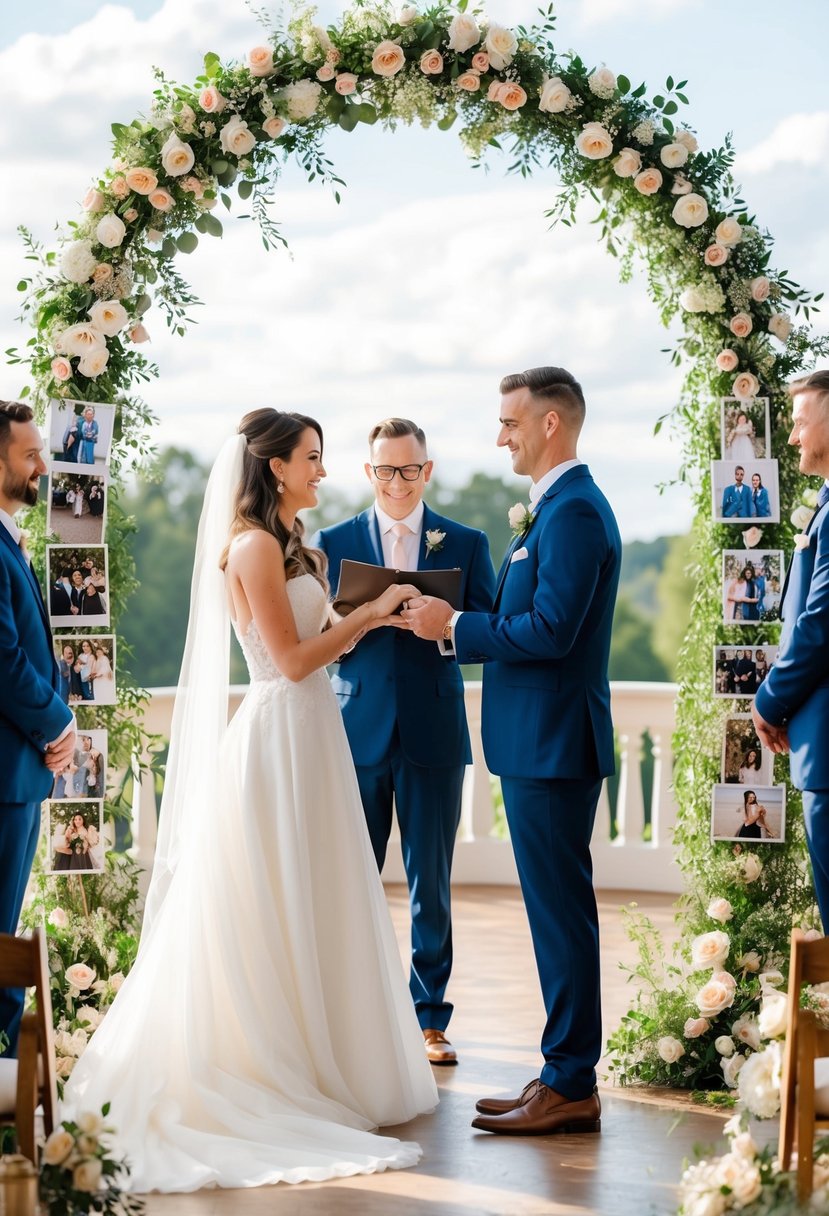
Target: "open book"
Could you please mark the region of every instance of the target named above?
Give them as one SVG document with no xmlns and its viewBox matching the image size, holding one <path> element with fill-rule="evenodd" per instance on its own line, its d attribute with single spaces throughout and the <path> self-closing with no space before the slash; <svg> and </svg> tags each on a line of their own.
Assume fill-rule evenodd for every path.
<svg viewBox="0 0 829 1216">
<path fill-rule="evenodd" d="M 345 559 L 341 563 L 338 587 L 333 606 L 344 617 L 360 605 L 376 598 L 392 585 L 410 584 L 418 588 L 421 593 L 445 600 L 455 609 L 462 608 L 461 598 L 462 568 L 406 571 Z"/>
</svg>

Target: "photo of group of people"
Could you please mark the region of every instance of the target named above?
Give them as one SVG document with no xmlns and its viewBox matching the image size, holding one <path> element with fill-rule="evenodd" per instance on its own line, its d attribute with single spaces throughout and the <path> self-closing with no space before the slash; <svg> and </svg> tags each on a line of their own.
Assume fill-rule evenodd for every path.
<svg viewBox="0 0 829 1216">
<path fill-rule="evenodd" d="M 738 647 L 718 645 L 714 647 L 714 695 L 718 697 L 753 697 L 762 682 L 776 661 L 778 649 L 777 645 L 765 645 Z"/>
<path fill-rule="evenodd" d="M 106 546 L 75 547 L 71 546 L 47 545 L 47 578 L 49 590 L 49 617 L 53 628 L 87 625 L 95 628 L 108 627 L 110 623 L 108 591 L 108 556 Z"/>
<path fill-rule="evenodd" d="M 76 875 L 103 871 L 106 845 L 104 840 L 102 820 L 103 802 L 99 800 L 85 800 L 67 799 L 62 801 L 54 800 L 49 803 L 48 845 L 46 871 L 50 874 Z"/>
<path fill-rule="evenodd" d="M 89 545 L 102 543 L 104 536 L 108 481 L 108 470 L 93 474 L 85 474 L 77 472 L 77 466 L 53 463 L 50 471 L 47 501 L 47 531 L 63 543 Z"/>
<path fill-rule="evenodd" d="M 64 770 L 55 776 L 55 781 L 50 797 L 56 800 L 85 799 L 104 799 L 107 777 L 107 731 L 101 728 L 77 733 L 77 745 L 73 756 Z"/>
<path fill-rule="evenodd" d="M 109 466 L 115 417 L 115 406 L 69 400 L 65 401 L 54 399 L 50 403 L 49 430 L 49 448 L 53 462 L 78 466 L 93 466 L 96 473 Z"/>
<path fill-rule="evenodd" d="M 723 620 L 725 624 L 755 624 L 779 619 L 780 600 L 783 581 L 783 552 L 778 550 L 724 550 L 723 555 Z"/>
<path fill-rule="evenodd" d="M 115 635 L 90 636 L 86 635 L 60 635 L 53 638 L 54 651 L 59 673 L 59 694 L 64 703 L 71 707 L 85 704 L 108 705 L 115 704 L 116 697 L 115 678 Z"/>
<path fill-rule="evenodd" d="M 712 461 L 711 476 L 714 520 L 723 523 L 780 522 L 778 462 L 770 458 L 770 416 L 768 399 L 759 398 L 748 401 L 724 397 L 721 406 L 721 459 Z"/>
</svg>

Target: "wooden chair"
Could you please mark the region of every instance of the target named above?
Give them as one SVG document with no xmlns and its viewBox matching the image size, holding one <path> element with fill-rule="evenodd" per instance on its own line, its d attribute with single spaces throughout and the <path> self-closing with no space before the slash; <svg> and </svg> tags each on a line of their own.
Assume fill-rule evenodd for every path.
<svg viewBox="0 0 829 1216">
<path fill-rule="evenodd" d="M 788 997 L 787 1024 L 781 1087 L 781 1116 L 779 1140 L 779 1158 L 783 1169 L 789 1169 L 793 1148 L 797 1149 L 797 1184 L 799 1201 L 803 1204 L 813 1190 L 814 1139 L 816 1129 L 829 1129 L 829 1112 L 816 1110 L 815 1089 L 815 1059 L 829 1055 L 829 1031 L 820 1025 L 813 1011 L 800 1008 L 802 985 L 829 982 L 829 936 L 808 943 L 802 930 L 792 929 Z"/>
<path fill-rule="evenodd" d="M 0 934 L 0 987 L 35 988 L 36 1011 L 24 1013 L 21 1023 L 17 1061 L 0 1056 L 0 1090 L 4 1100 L 0 1100 L 0 1122 L 15 1125 L 18 1151 L 37 1164 L 35 1124 L 38 1105 L 42 1108 L 44 1131 L 47 1136 L 53 1131 L 58 1111 L 52 1017 L 46 937 L 41 927 L 29 938 Z"/>
</svg>

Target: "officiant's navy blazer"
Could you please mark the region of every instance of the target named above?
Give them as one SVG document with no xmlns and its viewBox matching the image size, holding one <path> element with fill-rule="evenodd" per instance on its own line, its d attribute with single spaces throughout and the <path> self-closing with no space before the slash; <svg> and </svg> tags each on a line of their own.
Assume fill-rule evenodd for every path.
<svg viewBox="0 0 829 1216">
<path fill-rule="evenodd" d="M 72 719 L 71 712 L 58 696 L 59 678 L 46 611 L 40 588 L 27 560 L 4 526 L 0 523 L 0 754 L 4 758 L 0 770 L 0 804 L 39 802 L 48 795 L 54 778 L 44 764 L 44 754 L 47 744 L 59 736 Z"/>
<path fill-rule="evenodd" d="M 455 650 L 460 663 L 485 663 L 482 732 L 487 766 L 495 775 L 537 778 L 599 778 L 615 772 L 609 684 L 607 674 L 613 616 L 621 556 L 621 543 L 616 522 L 607 500 L 595 484 L 586 465 L 580 464 L 561 475 L 540 499 L 528 532 L 510 547 L 501 569 L 494 614 L 462 614 L 455 627 Z"/>
<path fill-rule="evenodd" d="M 386 627 L 370 631 L 349 654 L 344 655 L 331 682 L 338 699 L 355 764 L 365 766 L 378 764 L 388 753 L 396 723 L 404 756 L 412 763 L 433 768 L 472 763 L 463 696 L 463 681 L 456 663 L 443 656 L 437 643 L 417 638 L 407 631 Z M 458 567 L 462 570 L 461 601 L 463 609 L 487 613 L 491 611 L 496 581 L 485 534 L 437 514 L 424 504 L 422 537 L 418 552 L 418 569 L 448 569 Z M 310 543 L 327 553 L 332 591 L 336 590 L 343 558 L 384 566 L 379 526 L 373 506 L 353 518 L 318 532 Z M 425 533 L 436 529 L 446 534 L 439 552 L 426 552 Z"/>
<path fill-rule="evenodd" d="M 781 610 L 784 622 L 778 659 L 756 693 L 755 704 L 761 716 L 774 725 L 787 725 L 791 749 L 790 766 L 792 782 L 800 790 L 829 790 L 829 607 L 829 505 L 825 505 L 815 514 L 808 530 L 809 547 L 796 550 L 790 563 Z"/>
</svg>

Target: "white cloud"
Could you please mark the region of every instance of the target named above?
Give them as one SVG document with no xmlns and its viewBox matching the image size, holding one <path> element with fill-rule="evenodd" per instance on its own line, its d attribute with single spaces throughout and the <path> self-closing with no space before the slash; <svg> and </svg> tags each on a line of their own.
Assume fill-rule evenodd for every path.
<svg viewBox="0 0 829 1216">
<path fill-rule="evenodd" d="M 784 164 L 791 164 L 825 169 L 829 152 L 829 111 L 824 110 L 810 113 L 799 113 L 790 115 L 778 122 L 768 137 L 736 157 L 735 172 L 739 174 L 754 174 L 769 173 Z"/>
</svg>

